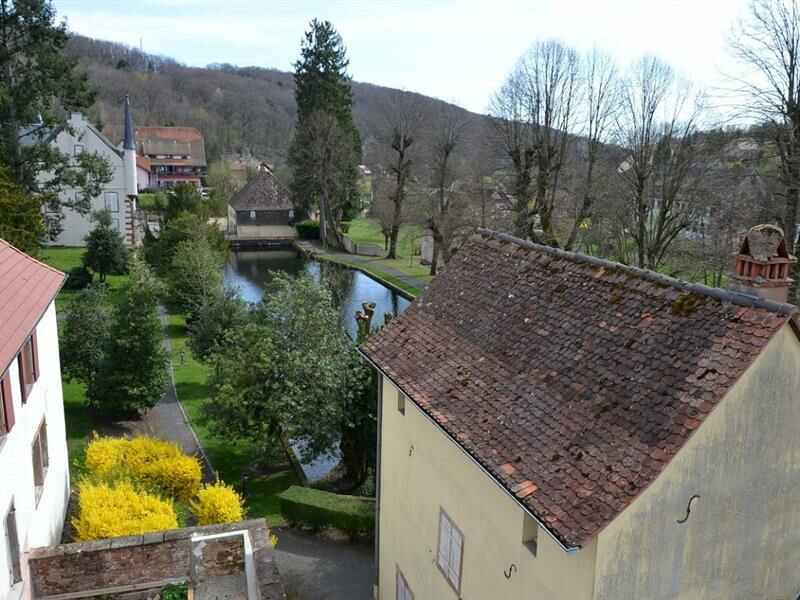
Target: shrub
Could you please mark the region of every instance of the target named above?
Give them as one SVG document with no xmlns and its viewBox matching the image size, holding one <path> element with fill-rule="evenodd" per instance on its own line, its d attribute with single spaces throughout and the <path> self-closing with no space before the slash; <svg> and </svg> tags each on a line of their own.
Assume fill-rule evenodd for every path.
<svg viewBox="0 0 800 600">
<path fill-rule="evenodd" d="M 371 533 L 375 526 L 375 502 L 371 499 L 353 496 L 341 495 L 316 489 L 297 486 L 292 486 L 278 496 L 282 513 L 289 522 L 305 524 L 316 528 L 329 527 L 337 528 L 350 533 Z"/>
<path fill-rule="evenodd" d="M 78 484 L 79 504 L 79 514 L 72 520 L 76 541 L 83 541 L 133 535 L 176 528 L 178 526 L 176 513 L 171 502 L 149 493 L 137 490 L 132 483 L 123 481 L 113 484 L 92 482 L 85 480 Z"/>
<path fill-rule="evenodd" d="M 240 521 L 244 518 L 244 509 L 242 497 L 231 486 L 219 481 L 214 484 L 204 486 L 197 494 L 197 500 L 191 503 L 192 510 L 201 526 L 206 525 L 229 523 Z"/>
<path fill-rule="evenodd" d="M 104 282 L 107 274 L 123 274 L 127 271 L 128 252 L 121 234 L 113 228 L 111 214 L 107 209 L 93 214 L 97 224 L 86 237 L 86 251 L 83 256 L 83 262 L 84 266 L 99 274 L 100 281 Z"/>
<path fill-rule="evenodd" d="M 198 492 L 202 478 L 202 470 L 198 460 L 183 453 L 176 444 L 150 437 L 139 436 L 131 439 L 103 437 L 95 437 L 87 447 L 85 462 L 88 471 L 99 480 L 109 482 L 127 478 L 151 491 L 184 501 L 188 501 Z"/>
<path fill-rule="evenodd" d="M 64 284 L 64 289 L 69 290 L 82 290 L 88 287 L 93 282 L 93 274 L 84 266 L 77 266 L 70 269 L 68 276 Z"/>
<path fill-rule="evenodd" d="M 351 222 L 346 222 L 342 221 L 341 223 L 340 221 L 340 228 L 341 232 L 345 234 L 349 233 L 350 225 L 351 227 Z"/>
<path fill-rule="evenodd" d="M 320 235 L 320 225 L 318 221 L 306 220 L 297 223 L 295 226 L 300 239 L 308 240 L 319 239 Z"/>
</svg>

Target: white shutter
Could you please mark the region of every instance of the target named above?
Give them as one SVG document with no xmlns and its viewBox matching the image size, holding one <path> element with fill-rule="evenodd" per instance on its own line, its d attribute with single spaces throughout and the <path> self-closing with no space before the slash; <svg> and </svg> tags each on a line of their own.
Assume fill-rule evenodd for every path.
<svg viewBox="0 0 800 600">
<path fill-rule="evenodd" d="M 459 531 L 452 527 L 451 528 L 451 541 L 449 561 L 449 573 L 451 581 L 456 588 L 460 588 L 460 570 L 462 550 L 463 540 L 462 536 Z"/>
<path fill-rule="evenodd" d="M 439 566 L 446 574 L 448 571 L 450 560 L 450 541 L 452 529 L 448 519 L 443 512 L 440 512 L 439 542 L 438 561 Z"/>
</svg>

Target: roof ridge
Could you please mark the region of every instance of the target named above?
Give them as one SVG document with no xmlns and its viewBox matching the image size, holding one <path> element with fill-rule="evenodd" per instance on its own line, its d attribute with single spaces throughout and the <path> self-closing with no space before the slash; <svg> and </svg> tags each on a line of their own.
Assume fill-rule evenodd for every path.
<svg viewBox="0 0 800 600">
<path fill-rule="evenodd" d="M 714 298 L 722 302 L 727 302 L 740 306 L 763 309 L 772 312 L 788 316 L 792 315 L 799 310 L 797 306 L 787 303 L 782 303 L 742 293 L 685 281 L 649 270 L 640 268 L 609 260 L 582 254 L 536 243 L 503 233 L 484 228 L 478 228 L 478 233 L 483 236 L 514 244 L 523 247 L 575 262 L 614 269 L 651 282 L 675 288 L 685 292 L 694 293 Z"/>
<path fill-rule="evenodd" d="M 28 260 L 34 262 L 43 267 L 55 273 L 66 277 L 66 273 L 47 264 L 24 252 L 13 245 L 4 239 L 0 238 L 0 245 L 4 245 L 21 255 Z"/>
</svg>

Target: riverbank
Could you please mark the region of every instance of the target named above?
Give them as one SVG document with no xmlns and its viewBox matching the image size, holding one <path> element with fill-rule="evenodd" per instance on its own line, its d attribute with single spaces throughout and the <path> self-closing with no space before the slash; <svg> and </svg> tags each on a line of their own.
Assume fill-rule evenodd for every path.
<svg viewBox="0 0 800 600">
<path fill-rule="evenodd" d="M 332 251 L 324 248 L 318 241 L 299 240 L 295 242 L 296 248 L 307 257 L 318 260 L 332 262 L 346 266 L 362 272 L 382 284 L 394 290 L 407 299 L 413 300 L 422 293 L 432 279 L 431 275 L 412 274 L 404 270 L 398 269 L 396 263 L 404 259 L 393 260 L 382 258 L 353 255 L 343 252 Z"/>
</svg>

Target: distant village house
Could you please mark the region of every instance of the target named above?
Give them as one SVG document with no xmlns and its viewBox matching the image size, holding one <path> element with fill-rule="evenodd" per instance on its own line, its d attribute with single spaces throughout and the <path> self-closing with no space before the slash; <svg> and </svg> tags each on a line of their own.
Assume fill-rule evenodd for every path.
<svg viewBox="0 0 800 600">
<path fill-rule="evenodd" d="M 287 190 L 277 181 L 271 168 L 263 162 L 254 177 L 231 198 L 228 208 L 228 232 L 229 238 L 240 241 L 245 240 L 253 241 L 260 240 L 290 240 L 296 237 L 294 226 L 294 210 Z"/>
<path fill-rule="evenodd" d="M 200 188 L 207 173 L 207 163 L 203 136 L 200 131 L 192 127 L 140 127 L 136 129 L 138 155 L 144 159 L 141 164 L 149 168 L 149 188 L 169 188 L 181 183 L 188 183 Z"/>
</svg>

